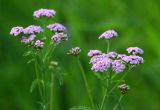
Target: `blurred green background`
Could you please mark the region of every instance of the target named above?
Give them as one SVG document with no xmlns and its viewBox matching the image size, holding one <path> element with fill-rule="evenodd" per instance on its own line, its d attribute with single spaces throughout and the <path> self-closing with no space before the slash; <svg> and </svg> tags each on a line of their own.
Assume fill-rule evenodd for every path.
<svg viewBox="0 0 160 110">
<path fill-rule="evenodd" d="M 64 78 L 64 84 L 61 86 L 56 85 L 54 97 L 55 110 L 67 110 L 71 107 L 80 105 L 89 106 L 88 99 L 82 78 L 77 65 L 76 59 L 66 55 L 67 50 L 75 46 L 80 46 L 82 49 L 81 58 L 87 77 L 92 88 L 95 102 L 98 104 L 101 98 L 100 83 L 90 70 L 89 59 L 86 55 L 89 49 L 100 49 L 104 51 L 107 49 L 106 44 L 104 40 L 97 40 L 98 36 L 107 29 L 114 29 L 118 31 L 119 37 L 112 42 L 112 50 L 116 50 L 121 53 L 124 52 L 127 47 L 132 46 L 138 46 L 144 49 L 145 53 L 143 56 L 145 60 L 144 64 L 137 67 L 137 68 L 130 72 L 126 79 L 131 88 L 129 94 L 125 96 L 121 105 L 122 110 L 160 110 L 160 0 L 0 0 L 0 110 L 36 110 L 37 106 L 38 94 L 37 90 L 32 93 L 29 92 L 31 83 L 34 78 L 34 69 L 32 64 L 26 64 L 27 59 L 22 56 L 26 49 L 20 42 L 9 35 L 11 27 L 19 25 L 26 27 L 31 24 L 38 24 L 32 17 L 32 12 L 40 8 L 51 8 L 57 11 L 57 15 L 56 16 L 57 22 L 63 23 L 68 28 L 70 37 L 68 42 L 62 44 L 56 49 L 56 53 L 54 59 L 59 61 L 60 65 L 67 74 Z"/>
</svg>

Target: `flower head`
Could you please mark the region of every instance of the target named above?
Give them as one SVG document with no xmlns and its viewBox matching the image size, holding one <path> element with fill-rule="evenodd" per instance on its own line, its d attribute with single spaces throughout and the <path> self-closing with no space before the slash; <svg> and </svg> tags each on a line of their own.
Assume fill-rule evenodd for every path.
<svg viewBox="0 0 160 110">
<path fill-rule="evenodd" d="M 70 49 L 68 53 L 67 54 L 75 56 L 79 55 L 80 51 L 81 53 L 81 48 L 80 47 L 77 47 Z"/>
<path fill-rule="evenodd" d="M 115 31 L 113 30 L 109 30 L 103 33 L 99 36 L 99 39 L 103 39 L 102 38 L 109 40 L 108 39 L 114 38 L 112 37 L 117 37 L 118 35 L 119 34 Z"/>
<path fill-rule="evenodd" d="M 137 47 L 130 47 L 126 49 L 128 53 L 135 55 L 139 54 L 143 54 L 144 52 L 141 48 Z"/>
<path fill-rule="evenodd" d="M 66 26 L 65 28 L 62 24 L 58 23 L 53 23 L 55 24 L 51 24 L 46 27 L 52 31 L 59 32 L 66 32 Z"/>
<path fill-rule="evenodd" d="M 112 70 L 116 73 L 120 73 L 124 71 L 125 67 L 125 65 L 123 61 L 121 60 L 114 60 L 112 63 Z"/>
<path fill-rule="evenodd" d="M 43 30 L 40 26 L 32 25 L 31 25 L 27 27 L 23 30 L 24 35 L 25 34 L 34 34 L 43 32 Z"/>
<path fill-rule="evenodd" d="M 66 34 L 62 33 L 57 33 L 51 38 L 55 44 L 57 44 L 61 43 L 62 40 L 68 40 L 68 38 Z"/>
<path fill-rule="evenodd" d="M 100 61 L 98 61 L 98 62 L 93 64 L 91 70 L 93 70 L 95 72 L 104 72 L 108 70 L 109 69 L 112 62 L 112 60 L 108 58 L 106 58 Z"/>
<path fill-rule="evenodd" d="M 144 63 L 144 59 L 142 57 L 134 55 L 129 55 L 131 56 L 126 56 L 121 59 L 127 63 L 131 64 L 132 65 L 137 65 L 143 63 Z"/>
<path fill-rule="evenodd" d="M 125 54 L 118 54 L 117 57 L 119 59 L 123 59 L 121 58 L 128 56 Z"/>
<path fill-rule="evenodd" d="M 106 54 L 109 58 L 116 58 L 118 54 L 115 52 L 110 52 Z"/>
<path fill-rule="evenodd" d="M 22 38 L 21 42 L 25 44 L 28 44 L 29 41 L 27 37 L 22 37 Z"/>
<path fill-rule="evenodd" d="M 48 9 L 38 9 L 40 10 L 36 10 L 33 15 L 34 17 L 39 18 L 44 17 L 53 18 L 51 17 L 55 16 L 56 12 L 54 10 Z"/>
<path fill-rule="evenodd" d="M 98 55 L 91 57 L 90 62 L 90 64 L 94 64 L 98 62 L 98 61 L 102 61 L 103 59 L 108 58 L 107 54 L 101 54 L 103 55 Z"/>
<path fill-rule="evenodd" d="M 37 48 L 42 48 L 44 46 L 44 42 L 43 42 L 39 40 L 36 41 L 34 46 Z"/>
<path fill-rule="evenodd" d="M 10 35 L 16 36 L 20 35 L 23 31 L 23 27 L 17 26 L 18 27 L 13 27 L 10 32 Z"/>
<path fill-rule="evenodd" d="M 90 50 L 88 53 L 89 58 L 90 57 L 94 57 L 93 56 L 102 54 L 103 53 L 99 50 Z"/>
<path fill-rule="evenodd" d="M 22 38 L 21 42 L 26 44 L 30 44 L 33 40 L 34 42 L 34 40 L 36 36 L 37 35 L 31 35 L 27 38 L 28 37 L 22 37 Z"/>
</svg>

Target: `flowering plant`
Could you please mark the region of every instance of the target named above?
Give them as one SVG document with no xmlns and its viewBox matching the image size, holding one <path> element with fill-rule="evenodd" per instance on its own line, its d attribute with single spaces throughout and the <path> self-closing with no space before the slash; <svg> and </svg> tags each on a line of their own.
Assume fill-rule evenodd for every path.
<svg viewBox="0 0 160 110">
<path fill-rule="evenodd" d="M 91 110 L 105 110 L 108 108 L 104 108 L 105 102 L 106 100 L 110 98 L 111 94 L 113 94 L 114 93 L 116 88 L 118 88 L 119 89 L 121 94 L 119 98 L 116 102 L 113 108 L 113 110 L 117 110 L 120 103 L 123 97 L 128 91 L 130 87 L 126 84 L 125 83 L 124 79 L 129 71 L 133 68 L 140 64 L 144 63 L 144 61 L 142 57 L 138 55 L 145 53 L 144 52 L 144 51 L 138 47 L 130 47 L 126 49 L 129 55 L 125 54 L 120 54 L 114 51 L 110 52 L 110 40 L 117 37 L 118 35 L 118 33 L 116 31 L 112 30 L 108 30 L 100 35 L 99 38 L 100 39 L 105 39 L 107 42 L 108 47 L 107 48 L 107 52 L 103 53 L 102 51 L 98 50 L 90 50 L 88 53 L 89 58 L 90 56 L 90 62 L 88 63 L 92 65 L 91 69 L 97 77 L 99 79 L 104 82 L 104 86 L 102 83 L 103 90 L 104 88 L 102 99 L 102 101 L 99 107 L 99 104 L 95 104 L 92 95 L 90 86 L 89 86 L 87 78 L 84 70 L 79 58 L 79 54 L 81 49 L 79 47 L 73 48 L 69 51 L 70 54 L 78 56 L 78 64 L 79 64 L 82 75 L 87 91 L 89 99 L 91 106 Z M 119 80 L 118 78 L 116 77 L 120 75 L 122 75 Z M 90 108 L 86 109 L 88 110 Z"/>
<path fill-rule="evenodd" d="M 69 40 L 68 39 L 66 32 L 68 31 L 66 29 L 62 24 L 58 23 L 54 23 L 47 26 L 47 22 L 51 19 L 55 17 L 56 12 L 54 10 L 48 9 L 40 9 L 36 11 L 35 11 L 33 15 L 34 17 L 42 23 L 43 27 L 35 25 L 31 25 L 25 28 L 24 28 L 20 26 L 13 27 L 10 32 L 10 36 L 11 35 L 18 38 L 21 40 L 21 43 L 25 44 L 28 49 L 24 54 L 24 56 L 30 56 L 31 59 L 27 62 L 30 63 L 34 61 L 36 78 L 35 79 L 32 83 L 30 90 L 32 92 L 37 86 L 39 93 L 40 97 L 40 101 L 39 101 L 41 106 L 40 109 L 45 110 L 53 110 L 53 88 L 55 84 L 55 80 L 57 79 L 61 82 L 62 77 L 63 73 L 60 68 L 57 61 L 52 61 L 52 59 L 53 53 L 56 47 L 63 41 Z M 47 27 L 52 33 L 52 35 L 48 35 L 46 34 L 47 30 Z"/>
<path fill-rule="evenodd" d="M 36 78 L 32 83 L 30 90 L 32 92 L 37 86 L 39 91 L 40 99 L 40 109 L 45 110 L 53 110 L 53 88 L 55 84 L 55 80 L 57 79 L 61 82 L 61 78 L 63 74 L 59 66 L 57 61 L 52 61 L 52 56 L 55 49 L 62 41 L 68 40 L 66 27 L 59 23 L 55 23 L 47 25 L 47 21 L 55 16 L 56 12 L 54 10 L 46 9 L 41 9 L 34 12 L 33 16 L 38 20 L 42 22 L 43 27 L 36 25 L 31 25 L 25 28 L 18 26 L 12 28 L 9 34 L 20 39 L 21 41 L 28 49 L 24 54 L 25 57 L 30 56 L 31 59 L 27 62 L 29 63 L 34 62 Z M 118 33 L 114 30 L 108 30 L 100 35 L 98 39 L 105 39 L 107 42 L 107 51 L 103 52 L 99 50 L 91 50 L 87 53 L 90 58 L 89 64 L 91 65 L 91 69 L 94 73 L 94 74 L 99 80 L 104 82 L 104 86 L 102 83 L 102 87 L 104 90 L 102 96 L 102 100 L 100 105 L 95 103 L 93 98 L 91 89 L 88 82 L 83 66 L 80 60 L 80 56 L 79 55 L 81 51 L 81 47 L 76 47 L 69 50 L 68 54 L 77 57 L 78 64 L 80 68 L 84 82 L 88 95 L 91 107 L 86 107 L 80 106 L 71 108 L 71 110 L 103 110 L 109 107 L 105 108 L 105 101 L 110 98 L 114 92 L 117 87 L 120 91 L 121 95 L 114 105 L 113 110 L 117 110 L 121 101 L 123 97 L 128 91 L 131 88 L 125 83 L 124 79 L 129 71 L 138 65 L 144 63 L 144 59 L 140 55 L 144 53 L 142 49 L 138 47 L 130 47 L 125 50 L 129 53 L 127 54 L 120 54 L 114 51 L 110 51 L 110 40 L 114 38 L 118 37 Z M 52 36 L 47 34 L 46 35 L 47 29 L 52 32 Z M 117 78 L 120 74 L 122 78 Z"/>
</svg>

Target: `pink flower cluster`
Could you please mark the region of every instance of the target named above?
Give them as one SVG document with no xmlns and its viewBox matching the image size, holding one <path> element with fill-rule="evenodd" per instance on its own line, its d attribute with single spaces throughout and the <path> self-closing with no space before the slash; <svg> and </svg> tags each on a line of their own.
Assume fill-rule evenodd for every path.
<svg viewBox="0 0 160 110">
<path fill-rule="evenodd" d="M 91 70 L 93 70 L 95 72 L 105 72 L 109 70 L 109 68 L 116 73 L 120 73 L 124 71 L 126 67 L 126 65 L 138 65 L 144 63 L 144 59 L 140 56 L 138 56 L 138 54 L 142 54 L 144 53 L 143 50 L 137 47 L 130 47 L 126 49 L 129 55 L 123 54 L 119 54 L 113 51 L 114 52 L 103 53 L 99 50 L 91 50 L 88 52 L 88 56 L 91 57 L 90 62 L 90 64 L 92 64 Z M 105 34 L 102 35 L 98 38 L 102 38 L 109 39 L 115 36 L 117 36 L 117 32 L 116 32 L 112 30 L 108 30 L 110 31 L 106 31 Z"/>
<path fill-rule="evenodd" d="M 23 34 L 23 27 L 17 26 L 15 27 L 13 27 L 10 32 L 10 35 L 17 36 L 21 34 L 22 32 Z"/>
<path fill-rule="evenodd" d="M 15 27 L 12 28 L 10 32 L 10 35 L 17 36 L 21 37 L 21 42 L 28 45 L 33 45 L 37 48 L 42 48 L 43 46 L 44 45 L 41 46 L 37 46 L 37 45 L 36 41 L 40 41 L 41 40 L 36 40 L 36 34 L 42 33 L 43 31 L 43 29 L 39 26 L 33 25 L 31 25 L 25 28 L 19 26 Z M 42 43 L 44 44 L 44 42 Z"/>
<path fill-rule="evenodd" d="M 62 24 L 58 23 L 53 23 L 55 24 L 51 24 L 46 27 L 52 31 L 59 32 L 66 32 L 66 26 L 65 28 Z"/>
<path fill-rule="evenodd" d="M 108 30 L 106 31 L 99 36 L 99 39 L 103 39 L 101 38 L 109 40 L 110 39 L 118 36 L 118 33 L 116 31 L 112 30 Z"/>
<path fill-rule="evenodd" d="M 126 66 L 124 66 L 128 64 L 131 65 L 137 65 L 143 63 L 144 63 L 144 61 L 142 57 L 135 55 L 131 55 L 119 54 L 115 52 L 111 52 L 107 53 L 103 53 L 98 55 L 93 55 L 90 60 L 90 64 L 92 64 L 92 68 L 91 69 L 96 72 L 103 72 L 107 71 L 111 66 L 111 68 L 115 73 L 118 73 L 123 72 Z"/>
<path fill-rule="evenodd" d="M 63 33 L 55 33 L 57 34 L 53 35 L 51 39 L 52 39 L 55 44 L 57 44 L 61 43 L 62 40 L 66 41 L 67 40 L 68 40 L 67 34 Z"/>
<path fill-rule="evenodd" d="M 41 26 L 33 25 L 31 25 L 29 26 L 25 28 L 24 28 L 20 26 L 13 27 L 10 32 L 10 35 L 15 36 L 19 36 L 21 38 L 21 42 L 27 45 L 33 46 L 38 49 L 43 48 L 44 44 L 44 41 L 41 39 L 44 38 L 45 40 L 46 36 L 42 36 L 45 34 L 38 35 L 41 36 L 38 40 L 37 35 L 37 34 L 44 33 L 44 31 Z M 65 28 L 62 24 L 58 23 L 53 23 L 55 24 L 51 24 L 47 26 L 48 30 L 49 28 L 50 30 L 55 32 L 53 36 L 51 38 L 53 42 L 53 43 L 57 44 L 62 43 L 60 42 L 64 40 L 68 40 L 68 38 L 66 32 L 66 26 Z M 36 11 L 35 11 L 33 15 L 34 16 L 37 18 L 48 17 L 46 18 L 51 18 L 57 13 L 53 10 L 47 9 L 40 9 Z"/>
<path fill-rule="evenodd" d="M 43 29 L 39 26 L 33 25 L 31 25 L 29 26 L 24 29 L 23 28 L 23 33 L 26 34 L 34 34 L 43 32 Z"/>
<path fill-rule="evenodd" d="M 51 31 L 55 33 L 52 37 L 51 39 L 52 39 L 55 44 L 60 44 L 62 40 L 63 41 L 69 40 L 68 39 L 68 37 L 66 33 L 66 27 L 59 23 L 53 23 L 55 24 L 51 24 L 46 27 Z"/>
<path fill-rule="evenodd" d="M 38 9 L 40 10 L 36 10 L 33 15 L 33 16 L 37 18 L 46 17 L 50 18 L 55 16 L 56 12 L 54 10 L 48 9 Z"/>
</svg>

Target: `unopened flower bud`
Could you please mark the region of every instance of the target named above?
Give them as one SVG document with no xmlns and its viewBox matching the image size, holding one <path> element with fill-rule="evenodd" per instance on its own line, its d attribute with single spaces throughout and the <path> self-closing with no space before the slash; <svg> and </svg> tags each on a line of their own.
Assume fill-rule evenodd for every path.
<svg viewBox="0 0 160 110">
<path fill-rule="evenodd" d="M 127 84 L 121 84 L 123 85 L 119 85 L 118 87 L 120 91 L 122 94 L 126 94 L 130 88 Z"/>
<path fill-rule="evenodd" d="M 71 49 L 70 49 L 68 53 L 67 54 L 75 56 L 79 55 L 79 54 L 81 51 L 80 47 L 76 47 Z"/>
</svg>

